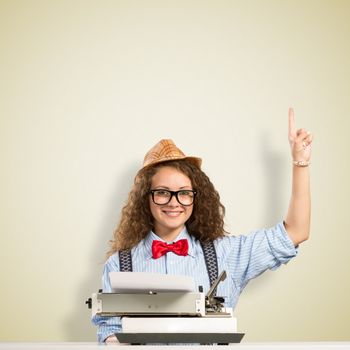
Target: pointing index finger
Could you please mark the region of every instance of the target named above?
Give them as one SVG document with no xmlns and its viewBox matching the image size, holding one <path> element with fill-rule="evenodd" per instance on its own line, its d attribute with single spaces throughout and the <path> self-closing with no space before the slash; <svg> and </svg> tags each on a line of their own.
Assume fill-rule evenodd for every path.
<svg viewBox="0 0 350 350">
<path fill-rule="evenodd" d="M 294 116 L 294 112 L 293 108 L 290 107 L 288 111 L 288 133 L 290 137 L 296 136 L 295 120 Z"/>
</svg>

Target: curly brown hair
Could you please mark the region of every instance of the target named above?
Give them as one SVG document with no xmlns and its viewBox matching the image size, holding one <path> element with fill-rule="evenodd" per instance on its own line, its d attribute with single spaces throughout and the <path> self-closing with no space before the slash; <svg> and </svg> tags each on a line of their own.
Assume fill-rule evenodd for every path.
<svg viewBox="0 0 350 350">
<path fill-rule="evenodd" d="M 202 242 L 207 242 L 223 236 L 227 233 L 224 229 L 224 222 L 225 208 L 220 201 L 220 197 L 209 178 L 204 172 L 191 162 L 184 159 L 182 160 L 174 160 L 163 162 L 139 171 L 135 178 L 134 184 L 129 194 L 127 203 L 122 210 L 119 224 L 114 232 L 113 238 L 110 242 L 110 249 L 107 254 L 107 258 L 119 250 L 130 249 L 139 243 L 153 228 L 153 218 L 150 210 L 149 201 L 149 194 L 151 187 L 151 182 L 158 169 L 165 166 L 171 166 L 188 176 L 191 181 L 192 187 L 196 190 L 197 194 L 195 200 L 192 214 L 186 223 L 186 226 L 189 233 Z"/>
</svg>

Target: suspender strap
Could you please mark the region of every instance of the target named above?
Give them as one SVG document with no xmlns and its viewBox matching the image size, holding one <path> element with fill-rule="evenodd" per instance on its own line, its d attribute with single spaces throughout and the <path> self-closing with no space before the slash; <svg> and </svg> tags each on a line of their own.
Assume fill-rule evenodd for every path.
<svg viewBox="0 0 350 350">
<path fill-rule="evenodd" d="M 132 272 L 132 264 L 131 251 L 129 250 L 122 250 L 120 251 L 119 252 L 119 259 L 120 271 L 123 272 Z"/>
<path fill-rule="evenodd" d="M 210 283 L 210 287 L 218 277 L 218 265 L 216 252 L 214 244 L 211 240 L 210 242 L 206 243 L 201 242 L 201 246 L 203 251 L 204 256 Z M 119 263 L 121 272 L 132 272 L 132 259 L 130 250 L 120 250 L 119 253 Z"/>
<path fill-rule="evenodd" d="M 203 251 L 206 265 L 209 277 L 210 285 L 211 287 L 216 279 L 217 279 L 218 275 L 218 265 L 216 252 L 215 248 L 214 243 L 215 242 L 211 241 L 207 243 L 201 243 L 201 246 Z"/>
</svg>

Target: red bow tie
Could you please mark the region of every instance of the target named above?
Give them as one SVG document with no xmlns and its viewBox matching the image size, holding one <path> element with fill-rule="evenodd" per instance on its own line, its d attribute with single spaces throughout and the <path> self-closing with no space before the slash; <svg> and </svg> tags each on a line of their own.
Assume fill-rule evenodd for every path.
<svg viewBox="0 0 350 350">
<path fill-rule="evenodd" d="M 157 259 L 164 255 L 168 252 L 171 251 L 178 255 L 180 255 L 184 256 L 188 255 L 188 243 L 187 239 L 182 239 L 178 241 L 171 244 L 167 244 L 167 243 L 161 241 L 155 240 L 152 243 L 152 254 L 154 259 Z"/>
</svg>

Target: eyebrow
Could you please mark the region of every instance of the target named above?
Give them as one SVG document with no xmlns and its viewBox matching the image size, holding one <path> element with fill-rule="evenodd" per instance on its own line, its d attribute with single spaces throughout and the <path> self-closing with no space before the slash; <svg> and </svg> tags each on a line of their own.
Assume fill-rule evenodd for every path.
<svg viewBox="0 0 350 350">
<path fill-rule="evenodd" d="M 155 186 L 156 189 L 158 189 L 158 188 L 170 190 L 170 188 L 166 186 L 158 185 L 160 186 Z M 186 189 L 191 188 L 192 188 L 192 186 L 183 186 L 179 188 L 180 190 L 183 189 L 188 188 Z"/>
</svg>

